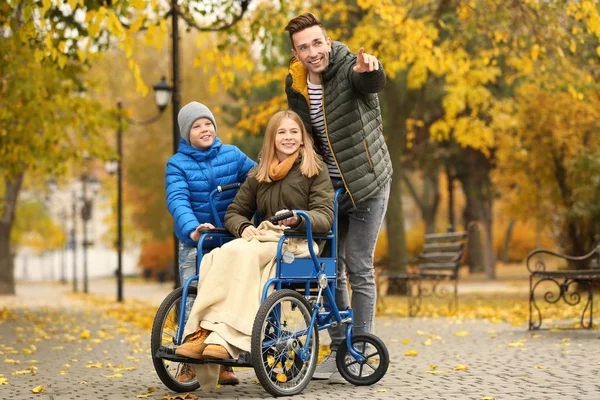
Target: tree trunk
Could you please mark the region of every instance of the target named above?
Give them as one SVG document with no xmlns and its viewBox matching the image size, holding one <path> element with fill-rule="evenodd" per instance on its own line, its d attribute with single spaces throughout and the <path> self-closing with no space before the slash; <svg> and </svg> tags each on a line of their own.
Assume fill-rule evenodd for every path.
<svg viewBox="0 0 600 400">
<path fill-rule="evenodd" d="M 14 267 L 14 255 L 11 249 L 11 240 L 10 236 L 15 216 L 16 205 L 19 193 L 23 182 L 24 172 L 21 172 L 12 180 L 5 179 L 5 188 L 4 203 L 0 217 L 0 295 L 15 295 Z"/>
<path fill-rule="evenodd" d="M 464 149 L 461 160 L 465 163 L 457 168 L 457 179 L 461 182 L 466 199 L 466 204 L 463 213 L 464 226 L 468 227 L 471 222 L 476 221 L 480 222 L 483 226 L 485 234 L 485 240 L 486 264 L 484 267 L 487 279 L 495 279 L 495 265 L 496 259 L 493 249 L 493 196 L 492 185 L 489 173 L 491 168 L 491 164 L 484 155 L 474 150 L 468 149 Z"/>
<path fill-rule="evenodd" d="M 396 79 L 388 81 L 385 89 L 380 96 L 384 119 L 384 130 L 394 172 L 390 192 L 390 196 L 386 216 L 386 225 L 388 244 L 388 272 L 390 276 L 406 273 L 406 261 L 408 257 L 406 249 L 405 232 L 402 198 L 402 187 L 401 183 L 402 169 L 401 158 L 404 148 L 405 134 L 405 121 L 410 112 L 406 107 L 407 98 L 406 78 L 405 74 L 400 74 Z M 392 279 L 389 283 L 388 294 L 406 294 L 406 282 Z"/>
<path fill-rule="evenodd" d="M 502 260 L 504 263 L 508 263 L 510 261 L 509 248 L 510 242 L 512 235 L 513 229 L 516 222 L 514 219 L 511 219 L 507 228 L 505 235 L 503 247 L 503 251 Z M 539 246 L 536 242 L 536 247 L 540 247 Z M 538 234 L 536 231 L 536 238 Z"/>
<path fill-rule="evenodd" d="M 402 174 L 403 181 L 408 189 L 420 211 L 425 224 L 425 229 L 426 233 L 435 233 L 435 220 L 440 199 L 439 176 L 439 169 L 431 169 L 429 170 L 424 170 L 423 189 L 423 194 L 420 196 L 410 178 L 406 174 Z"/>
</svg>

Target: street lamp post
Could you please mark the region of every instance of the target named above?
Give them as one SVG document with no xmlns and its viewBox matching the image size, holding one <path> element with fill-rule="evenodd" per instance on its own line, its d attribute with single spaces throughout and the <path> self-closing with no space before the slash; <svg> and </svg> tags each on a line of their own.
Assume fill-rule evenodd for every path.
<svg viewBox="0 0 600 400">
<path fill-rule="evenodd" d="M 60 281 L 63 285 L 67 283 L 66 274 L 66 263 L 65 254 L 68 249 L 68 240 L 65 240 L 65 244 L 60 251 L 61 255 L 61 274 Z M 62 231 L 66 238 L 67 234 L 66 219 L 68 215 L 67 209 L 65 205 L 61 204 L 60 212 L 59 210 L 58 215 L 59 221 L 62 221 L 63 226 Z M 46 182 L 46 185 L 50 193 L 50 196 L 53 196 L 58 190 L 58 185 L 57 181 L 53 177 Z M 48 201 L 51 199 L 48 197 Z"/>
<path fill-rule="evenodd" d="M 123 302 L 123 267 L 122 259 L 123 245 L 122 216 L 123 207 L 122 194 L 122 179 L 123 151 L 122 146 L 123 124 L 123 104 L 120 99 L 117 103 L 117 120 L 118 124 L 117 135 L 117 159 L 106 163 L 105 168 L 110 174 L 117 173 L 117 238 L 116 242 L 117 256 L 117 268 L 116 272 L 117 284 L 117 302 Z M 156 121 L 162 114 L 166 108 L 171 98 L 172 87 L 167 84 L 164 75 L 159 82 L 153 86 L 155 97 L 155 102 L 159 110 L 159 115 L 144 121 L 136 121 L 129 118 L 125 118 L 126 122 L 136 125 L 147 125 Z"/>
<path fill-rule="evenodd" d="M 77 269 L 77 240 L 76 236 L 77 206 L 77 196 L 75 190 L 72 193 L 72 222 L 71 237 L 71 241 L 73 248 L 73 292 L 78 292 Z"/>
<path fill-rule="evenodd" d="M 98 192 L 100 187 L 100 183 L 97 178 L 88 176 L 87 173 L 82 176 L 83 207 L 82 205 L 81 215 L 83 223 L 83 292 L 87 294 L 88 292 L 88 248 L 92 243 L 88 238 L 88 221 L 92 218 L 93 202 L 93 198 Z M 92 191 L 92 197 L 88 198 L 87 189 L 88 183 L 91 187 Z"/>
</svg>

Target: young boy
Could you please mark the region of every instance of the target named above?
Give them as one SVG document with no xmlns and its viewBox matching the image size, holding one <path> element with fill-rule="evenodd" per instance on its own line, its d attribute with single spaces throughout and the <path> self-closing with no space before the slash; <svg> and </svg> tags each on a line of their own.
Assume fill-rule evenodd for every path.
<svg viewBox="0 0 600 400">
<path fill-rule="evenodd" d="M 209 193 L 219 186 L 245 181 L 249 170 L 257 164 L 235 146 L 223 144 L 217 136 L 217 126 L 212 112 L 204 105 L 198 102 L 192 102 L 185 105 L 178 114 L 178 121 L 181 137 L 178 152 L 171 157 L 167 163 L 165 180 L 167 207 L 174 220 L 176 236 L 179 240 L 179 267 L 181 284 L 195 274 L 197 251 L 197 242 L 200 237 L 200 230 L 206 228 L 214 228 L 217 224 L 212 215 L 208 201 Z M 235 196 L 235 190 L 223 193 L 216 197 L 215 204 L 221 222 L 228 206 Z M 230 368 L 221 367 L 219 383 L 223 385 L 240 383 Z M 185 365 L 178 376 L 179 381 L 186 382 L 196 378 L 191 367 Z"/>
</svg>

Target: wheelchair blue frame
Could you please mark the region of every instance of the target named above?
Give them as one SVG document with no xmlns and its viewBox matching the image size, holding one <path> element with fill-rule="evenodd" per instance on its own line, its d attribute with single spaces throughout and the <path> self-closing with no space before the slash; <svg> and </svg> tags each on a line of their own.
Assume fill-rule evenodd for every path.
<svg viewBox="0 0 600 400">
<path fill-rule="evenodd" d="M 344 379 L 355 385 L 371 385 L 379 381 L 385 374 L 389 366 L 389 354 L 384 343 L 374 335 L 366 332 L 354 332 L 353 315 L 352 309 L 339 310 L 335 301 L 337 270 L 338 200 L 344 190 L 336 190 L 334 201 L 334 216 L 331 233 L 314 235 L 308 212 L 299 210 L 279 214 L 269 220 L 274 223 L 296 215 L 305 220 L 306 232 L 285 230 L 277 245 L 275 275 L 266 282 L 262 290 L 261 305 L 255 318 L 251 340 L 251 352 L 244 351 L 235 359 L 190 358 L 176 354 L 177 346 L 183 342 L 183 332 L 186 321 L 186 309 L 190 286 L 199 280 L 200 266 L 203 254 L 236 238 L 223 229 L 215 210 L 215 220 L 219 223 L 219 228 L 202 231 L 198 246 L 196 274 L 185 281 L 183 287 L 172 292 L 159 307 L 153 326 L 151 341 L 154 365 L 158 376 L 167 387 L 178 392 L 194 390 L 199 386 L 197 381 L 185 384 L 178 380 L 165 361 L 176 362 L 179 366 L 187 364 L 214 364 L 254 368 L 260 383 L 271 395 L 278 396 L 298 394 L 306 387 L 316 367 L 318 352 L 318 331 L 345 324 L 346 340 L 339 344 L 336 360 L 338 370 Z M 319 257 L 313 245 L 308 246 L 309 257 L 297 258 L 283 252 L 285 241 L 290 238 L 306 239 L 309 244 L 316 240 L 325 242 L 329 249 Z M 282 311 L 290 303 L 290 310 L 298 309 L 304 320 L 299 330 L 290 330 L 287 318 L 282 318 Z M 167 345 L 162 337 L 164 325 L 176 304 L 178 326 L 173 338 L 170 334 Z M 220 187 L 217 192 L 239 188 L 238 184 Z M 216 193 L 210 193 L 209 202 L 212 209 Z M 367 374 L 363 375 L 364 365 L 371 368 Z M 355 345 L 362 343 L 362 352 Z M 367 348 L 373 349 L 368 354 L 364 352 Z"/>
<path fill-rule="evenodd" d="M 301 216 L 306 222 L 306 233 L 300 234 L 294 232 L 293 237 L 306 238 L 309 244 L 316 240 L 325 240 L 331 243 L 330 247 L 331 255 L 327 257 L 318 257 L 314 250 L 313 246 L 309 246 L 310 258 L 297 258 L 287 264 L 283 259 L 283 247 L 285 240 L 293 235 L 283 235 L 278 242 L 276 262 L 276 277 L 266 282 L 262 294 L 262 303 L 266 300 L 271 286 L 276 290 L 292 285 L 304 284 L 305 294 L 308 296 L 312 287 L 316 284 L 320 290 L 313 311 L 312 319 L 307 335 L 311 336 L 314 325 L 319 331 L 341 324 L 346 324 L 346 339 L 349 351 L 358 361 L 362 361 L 363 357 L 353 349 L 351 345 L 353 313 L 352 309 L 340 311 L 335 302 L 335 294 L 337 259 L 337 230 L 338 198 L 343 192 L 342 188 L 335 191 L 334 206 L 334 219 L 331 234 L 323 235 L 313 235 L 311 222 L 307 213 L 302 210 L 294 210 L 295 214 Z M 231 240 L 235 238 L 229 233 L 212 230 L 202 234 L 198 242 L 198 256 L 195 275 L 187 279 L 183 287 L 182 304 L 186 303 L 190 285 L 199 279 L 199 270 L 205 242 L 209 239 Z M 182 344 L 183 329 L 185 325 L 185 307 L 181 307 L 179 313 L 177 337 L 175 345 Z M 300 356 L 305 360 L 310 356 L 307 354 L 308 340 Z M 216 191 L 209 196 L 209 201 L 212 206 Z M 298 332 L 293 336 L 302 337 L 305 332 Z M 323 297 L 328 301 L 326 303 L 322 301 Z M 320 312 L 321 308 L 326 310 Z M 315 325 L 312 321 L 317 321 Z"/>
</svg>

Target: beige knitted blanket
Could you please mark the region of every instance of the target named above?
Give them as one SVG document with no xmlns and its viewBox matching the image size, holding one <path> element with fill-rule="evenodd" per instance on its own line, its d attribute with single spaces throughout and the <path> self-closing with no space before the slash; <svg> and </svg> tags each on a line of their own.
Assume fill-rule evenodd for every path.
<svg viewBox="0 0 600 400">
<path fill-rule="evenodd" d="M 278 241 L 286 228 L 274 225 L 267 221 L 263 221 L 258 228 L 263 234 L 248 241 L 241 238 L 231 241 L 203 256 L 200 268 L 197 296 L 184 330 L 184 338 L 195 332 L 198 326 L 212 331 L 205 343 L 223 345 L 235 359 L 239 356 L 240 351 L 250 351 L 251 335 L 254 320 L 259 308 L 264 284 L 275 275 L 275 260 Z M 194 365 L 198 380 L 203 390 L 210 390 L 217 385 L 219 365 Z M 286 240 L 283 249 L 299 257 L 309 257 L 307 240 L 291 238 Z M 314 250 L 318 251 L 317 245 L 313 242 Z"/>
</svg>

